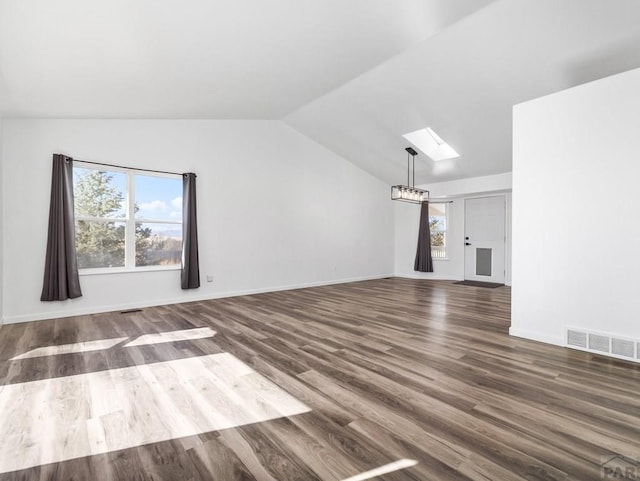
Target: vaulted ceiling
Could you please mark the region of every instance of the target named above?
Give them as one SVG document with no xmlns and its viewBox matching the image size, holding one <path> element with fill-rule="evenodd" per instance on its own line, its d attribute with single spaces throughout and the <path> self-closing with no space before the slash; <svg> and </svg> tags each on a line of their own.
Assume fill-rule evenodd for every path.
<svg viewBox="0 0 640 481">
<path fill-rule="evenodd" d="M 435 162 L 420 154 L 416 160 L 418 182 L 433 182 L 509 171 L 511 167 L 511 107 L 517 103 L 602 77 L 640 66 L 640 1 L 631 0 L 188 0 L 0 0 L 0 115 L 4 117 L 281 119 L 286 123 L 390 184 L 405 178 L 404 133 L 430 126 L 462 155 L 459 159 Z"/>
</svg>

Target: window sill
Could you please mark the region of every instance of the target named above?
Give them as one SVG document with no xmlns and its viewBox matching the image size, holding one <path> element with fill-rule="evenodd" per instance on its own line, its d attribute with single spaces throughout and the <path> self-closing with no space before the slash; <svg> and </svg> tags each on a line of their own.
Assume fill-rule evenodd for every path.
<svg viewBox="0 0 640 481">
<path fill-rule="evenodd" d="M 95 268 L 79 269 L 79 276 L 105 275 L 129 273 L 138 273 L 164 271 L 175 271 L 181 269 L 181 265 L 173 265 L 169 266 L 149 266 L 134 268 L 126 268 L 122 267 L 110 268 Z"/>
</svg>

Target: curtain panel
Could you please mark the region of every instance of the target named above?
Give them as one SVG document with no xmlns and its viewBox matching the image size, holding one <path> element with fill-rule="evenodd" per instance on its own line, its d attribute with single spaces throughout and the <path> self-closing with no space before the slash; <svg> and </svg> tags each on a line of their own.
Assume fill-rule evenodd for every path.
<svg viewBox="0 0 640 481">
<path fill-rule="evenodd" d="M 59 301 L 82 296 L 79 280 L 75 244 L 74 208 L 73 187 L 73 159 L 59 154 L 53 154 L 53 161 L 50 206 L 44 278 L 41 301 Z"/>
<path fill-rule="evenodd" d="M 417 250 L 414 265 L 414 270 L 421 272 L 433 272 L 433 262 L 431 252 L 431 236 L 429 222 L 429 202 L 422 202 L 421 206 L 420 217 L 419 232 Z"/>
<path fill-rule="evenodd" d="M 198 244 L 197 227 L 196 190 L 196 175 L 193 173 L 185 173 L 183 176 L 183 239 L 182 260 L 181 283 L 182 289 L 192 289 L 200 287 Z"/>
</svg>

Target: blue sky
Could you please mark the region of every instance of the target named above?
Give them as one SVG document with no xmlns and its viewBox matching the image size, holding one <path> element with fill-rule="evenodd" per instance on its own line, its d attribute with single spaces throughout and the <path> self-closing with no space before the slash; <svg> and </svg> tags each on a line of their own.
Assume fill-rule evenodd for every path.
<svg viewBox="0 0 640 481">
<path fill-rule="evenodd" d="M 180 221 L 182 217 L 182 178 L 168 178 L 151 176 L 135 175 L 135 191 L 136 197 L 135 201 L 140 210 L 136 217 L 160 220 L 171 220 Z"/>
<path fill-rule="evenodd" d="M 166 220 L 181 221 L 182 215 L 182 178 L 169 178 L 146 175 L 134 175 L 135 185 L 135 202 L 139 209 L 136 217 L 154 220 Z M 125 196 L 126 174 L 119 172 L 108 172 L 112 175 L 111 184 L 119 190 Z M 75 167 L 75 174 L 82 174 L 90 169 Z M 122 215 L 124 215 L 125 205 L 123 200 L 122 209 Z"/>
<path fill-rule="evenodd" d="M 136 215 L 136 219 L 182 222 L 182 178 L 176 176 L 171 178 L 146 175 L 134 175 L 135 189 L 135 202 L 139 209 Z M 182 236 L 181 225 L 150 223 L 144 222 L 145 227 L 151 227 L 153 233 L 178 239 Z M 124 173 L 111 171 L 111 185 L 121 192 L 124 200 L 126 191 L 126 181 L 127 175 Z M 94 169 L 87 169 L 79 167 L 74 167 L 74 177 Z M 125 217 L 125 203 L 123 199 L 121 213 L 112 217 Z"/>
</svg>

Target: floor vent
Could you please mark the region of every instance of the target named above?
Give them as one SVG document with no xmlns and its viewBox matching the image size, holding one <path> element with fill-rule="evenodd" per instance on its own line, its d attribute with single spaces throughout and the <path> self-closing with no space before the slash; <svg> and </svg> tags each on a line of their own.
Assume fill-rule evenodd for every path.
<svg viewBox="0 0 640 481">
<path fill-rule="evenodd" d="M 640 340 L 630 339 L 610 334 L 599 332 L 593 332 L 585 330 L 573 328 L 567 328 L 566 333 L 566 346 L 572 348 L 634 361 L 640 361 Z"/>
</svg>

